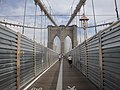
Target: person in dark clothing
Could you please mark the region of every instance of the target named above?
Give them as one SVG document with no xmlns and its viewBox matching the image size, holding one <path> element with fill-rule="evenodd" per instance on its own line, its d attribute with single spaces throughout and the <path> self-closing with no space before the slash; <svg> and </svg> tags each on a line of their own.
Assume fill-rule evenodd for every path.
<svg viewBox="0 0 120 90">
<path fill-rule="evenodd" d="M 59 53 L 59 61 L 61 61 L 62 57 L 61 53 L 60 55 Z"/>
<path fill-rule="evenodd" d="M 70 54 L 68 57 L 68 61 L 71 68 L 72 66 L 72 56 Z"/>
</svg>

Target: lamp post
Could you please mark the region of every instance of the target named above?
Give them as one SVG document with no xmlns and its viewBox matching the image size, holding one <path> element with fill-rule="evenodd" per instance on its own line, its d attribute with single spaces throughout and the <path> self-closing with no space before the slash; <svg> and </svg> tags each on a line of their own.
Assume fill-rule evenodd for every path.
<svg viewBox="0 0 120 90">
<path fill-rule="evenodd" d="M 81 23 L 81 26 L 84 30 L 84 39 L 85 49 L 84 47 L 85 51 L 85 63 L 84 63 L 86 67 L 85 66 L 86 70 L 86 74 L 85 72 L 86 77 L 88 77 L 88 66 L 87 53 L 87 44 L 86 46 L 87 34 L 86 29 L 88 26 L 88 20 L 89 20 L 85 15 L 84 13 L 83 15 L 80 19 Z"/>
<path fill-rule="evenodd" d="M 84 39 L 86 42 L 87 36 L 86 28 L 88 27 L 88 20 L 89 20 L 85 15 L 84 13 L 83 15 L 80 19 L 81 23 L 81 26 L 84 30 Z"/>
</svg>

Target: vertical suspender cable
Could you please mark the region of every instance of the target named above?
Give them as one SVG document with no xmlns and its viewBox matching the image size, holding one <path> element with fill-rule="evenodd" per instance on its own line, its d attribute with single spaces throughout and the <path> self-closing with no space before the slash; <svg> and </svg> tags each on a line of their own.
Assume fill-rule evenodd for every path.
<svg viewBox="0 0 120 90">
<path fill-rule="evenodd" d="M 40 9 L 40 29 L 41 27 L 41 18 L 42 16 L 41 15 L 42 11 Z M 39 36 L 40 43 L 41 45 L 41 28 L 40 30 L 40 36 L 39 34 L 40 38 Z"/>
<path fill-rule="evenodd" d="M 46 17 L 46 37 L 49 37 L 48 36 L 48 27 L 47 29 L 49 21 L 48 20 L 47 15 Z M 48 39 L 49 38 L 46 38 L 46 46 L 47 48 Z"/>
<path fill-rule="evenodd" d="M 85 51 L 85 64 L 86 68 L 85 66 L 86 69 L 85 74 L 87 78 L 88 76 L 88 67 L 87 54 L 87 41 L 86 43 L 87 37 L 87 29 L 85 25 L 84 32 L 84 39 L 85 49 L 84 47 Z M 83 5 L 83 14 L 85 17 L 85 6 L 84 8 L 85 2 Z"/>
<path fill-rule="evenodd" d="M 71 14 L 72 16 L 72 11 L 75 0 L 73 0 L 71 7 Z"/>
<path fill-rule="evenodd" d="M 118 21 L 119 19 L 119 15 L 117 7 L 117 2 L 118 1 L 114 0 L 115 4 L 115 8 L 117 19 Z"/>
<path fill-rule="evenodd" d="M 43 11 L 41 11 L 41 44 L 43 44 L 43 42 L 42 37 L 43 37 L 42 33 L 42 29 L 43 25 L 42 26 L 43 22 Z"/>
<path fill-rule="evenodd" d="M 70 15 L 72 15 L 72 6 L 71 9 Z"/>
<path fill-rule="evenodd" d="M 84 40 L 87 40 L 87 29 L 85 29 L 84 34 Z M 83 14 L 85 17 L 85 6 L 84 8 L 85 2 L 83 5 Z"/>
<path fill-rule="evenodd" d="M 26 12 L 27 0 L 25 0 L 24 10 L 24 14 L 23 23 L 23 27 L 22 34 L 24 34 L 24 28 L 25 20 Z"/>
<path fill-rule="evenodd" d="M 77 24 L 78 18 L 78 13 L 76 16 L 76 20 L 77 32 L 77 40 L 78 38 L 78 30 L 79 32 L 78 27 L 78 22 Z"/>
<path fill-rule="evenodd" d="M 35 14 L 34 27 L 33 39 L 34 43 L 33 45 L 34 51 L 33 49 L 34 55 L 34 78 L 36 78 L 36 49 L 35 36 L 35 32 L 36 20 L 37 8 L 37 3 L 35 6 Z"/>
<path fill-rule="evenodd" d="M 79 28 L 80 40 L 80 45 L 81 43 L 81 31 L 80 24 L 80 20 L 79 22 Z M 80 16 L 80 10 L 79 12 L 79 18 Z"/>
<path fill-rule="evenodd" d="M 37 5 L 35 5 L 35 16 L 34 27 L 33 39 L 34 42 L 35 40 L 35 31 L 36 23 L 36 19 L 37 9 Z"/>
<path fill-rule="evenodd" d="M 45 28 L 44 30 L 44 47 L 45 45 L 45 36 L 46 30 Z M 47 24 L 46 26 L 46 15 L 45 17 L 45 27 L 46 29 Z"/>
<path fill-rule="evenodd" d="M 45 29 L 43 31 L 43 44 L 44 46 L 45 37 L 44 39 L 45 34 L 44 33 Z M 44 16 L 44 20 L 43 18 L 44 23 L 43 24 L 43 28 L 45 28 L 45 15 Z"/>
<path fill-rule="evenodd" d="M 43 14 L 41 9 L 41 29 L 40 36 L 41 36 L 40 39 L 42 45 L 42 18 Z"/>
<path fill-rule="evenodd" d="M 41 51 L 42 53 L 41 54 L 42 58 L 41 56 L 42 60 L 42 72 L 44 69 L 44 64 L 43 66 L 44 60 L 44 48 L 42 44 L 43 44 L 43 39 L 42 41 L 43 36 L 42 33 L 43 35 L 42 31 L 43 23 L 43 12 L 41 8 L 41 46 L 42 46 Z"/>
<path fill-rule="evenodd" d="M 50 16 L 52 13 L 52 9 L 50 5 Z"/>
<path fill-rule="evenodd" d="M 77 14 L 76 16 L 76 26 L 77 24 Z"/>
<path fill-rule="evenodd" d="M 95 34 L 97 34 L 97 30 L 96 23 L 95 10 L 94 5 L 94 1 L 92 0 L 92 4 L 93 12 L 94 23 L 95 27 Z"/>
</svg>

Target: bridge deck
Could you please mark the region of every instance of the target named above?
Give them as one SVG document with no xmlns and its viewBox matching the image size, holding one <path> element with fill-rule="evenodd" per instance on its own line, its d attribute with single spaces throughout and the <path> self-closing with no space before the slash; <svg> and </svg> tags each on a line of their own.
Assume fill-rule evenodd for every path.
<svg viewBox="0 0 120 90">
<path fill-rule="evenodd" d="M 68 66 L 70 65 L 68 64 L 67 60 L 64 59 L 63 62 L 59 63 L 61 62 L 58 62 L 55 64 L 45 73 L 28 88 L 27 90 L 33 90 L 31 89 L 35 90 L 33 89 L 38 90 L 56 90 L 57 86 L 57 83 L 59 79 L 60 80 L 61 80 L 61 77 L 60 79 L 57 78 L 59 78 L 59 74 L 62 73 L 58 71 L 60 71 L 61 64 L 63 64 L 62 74 L 62 86 L 62 90 L 72 90 L 68 88 L 73 88 L 75 85 L 75 89 L 71 89 L 74 90 L 98 90 L 83 74 L 73 66 L 72 68 Z M 58 85 L 59 86 L 61 86 L 61 85 Z M 59 90 L 61 90 L 60 88 Z"/>
</svg>

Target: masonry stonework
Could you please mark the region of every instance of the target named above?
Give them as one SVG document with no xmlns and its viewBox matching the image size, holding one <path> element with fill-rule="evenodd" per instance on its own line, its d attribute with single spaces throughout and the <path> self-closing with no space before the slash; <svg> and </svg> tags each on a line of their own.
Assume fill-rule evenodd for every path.
<svg viewBox="0 0 120 90">
<path fill-rule="evenodd" d="M 64 54 L 64 41 L 67 36 L 69 36 L 71 39 L 72 43 L 72 47 L 73 49 L 76 45 L 77 47 L 77 26 L 75 25 L 66 27 L 63 25 L 62 25 L 58 27 L 54 26 L 48 26 L 48 48 L 49 48 L 53 49 L 53 45 L 54 39 L 57 35 L 58 36 L 61 42 L 61 53 Z"/>
</svg>

